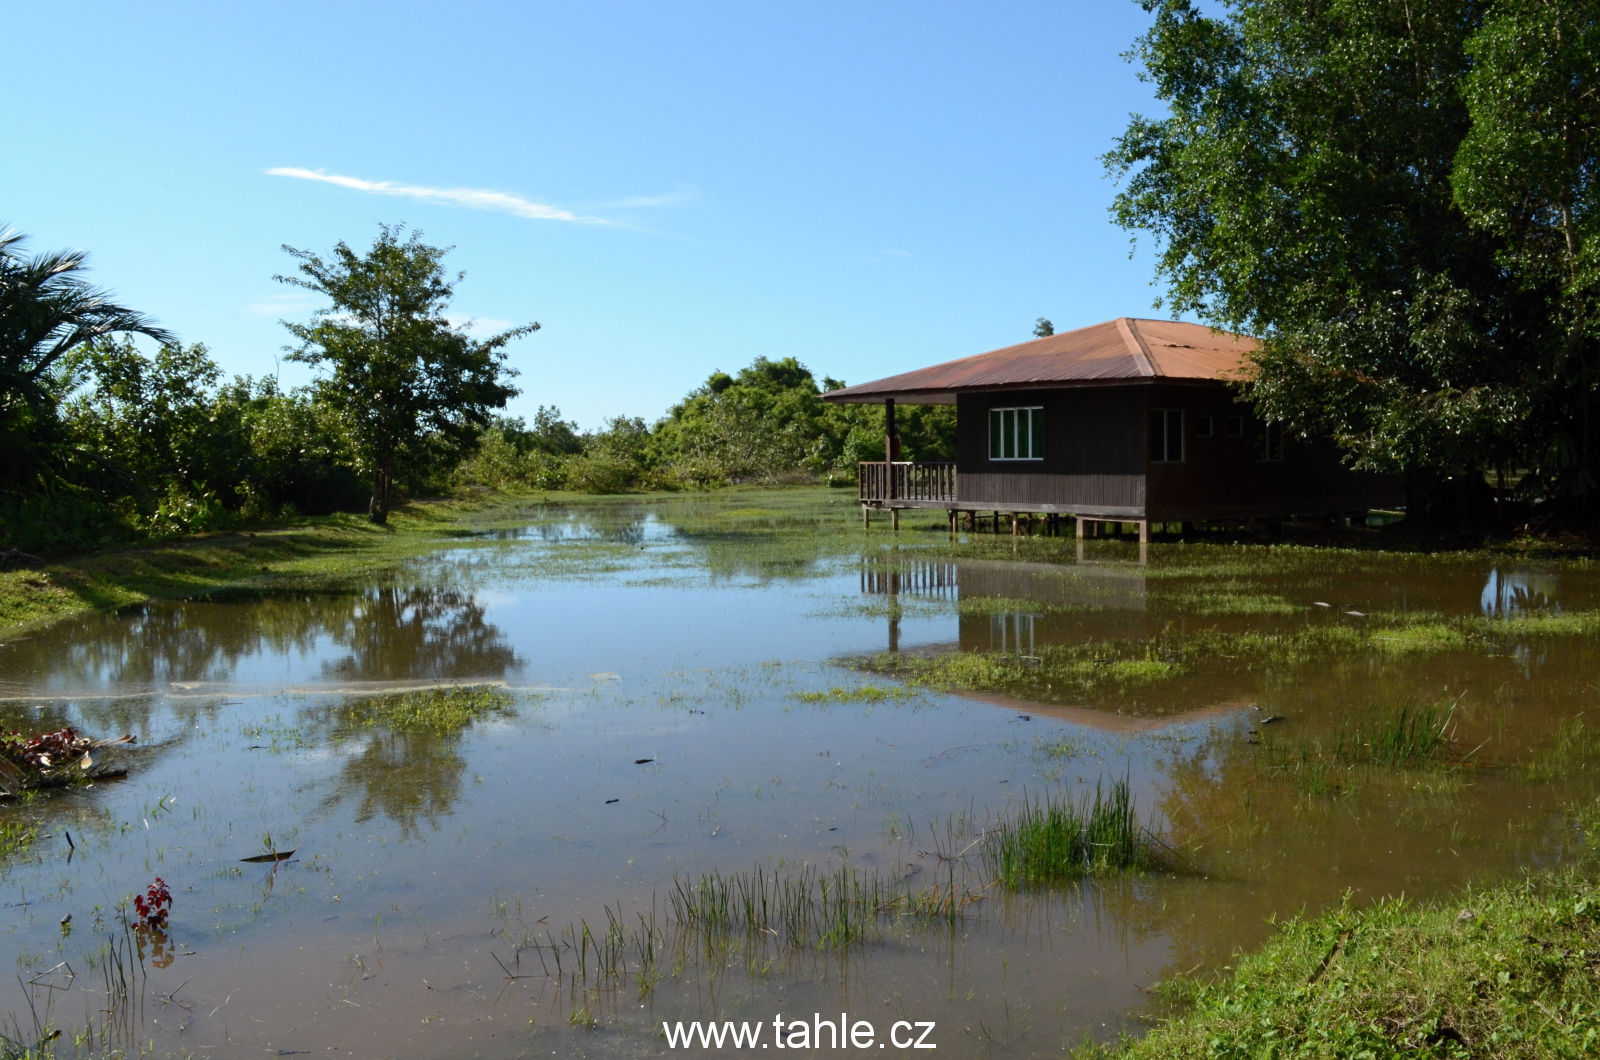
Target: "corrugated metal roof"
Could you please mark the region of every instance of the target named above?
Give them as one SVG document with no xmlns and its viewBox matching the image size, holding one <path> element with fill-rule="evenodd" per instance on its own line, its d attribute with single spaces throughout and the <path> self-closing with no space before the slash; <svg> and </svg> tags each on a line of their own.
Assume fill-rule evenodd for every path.
<svg viewBox="0 0 1600 1060">
<path fill-rule="evenodd" d="M 849 403 L 879 402 L 889 398 L 912 404 L 950 404 L 958 392 L 1033 387 L 1044 388 L 1154 379 L 1218 381 L 1232 377 L 1246 366 L 1246 354 L 1256 346 L 1252 339 L 1185 322 L 1119 318 L 1114 320 L 827 393 L 825 400 Z"/>
</svg>

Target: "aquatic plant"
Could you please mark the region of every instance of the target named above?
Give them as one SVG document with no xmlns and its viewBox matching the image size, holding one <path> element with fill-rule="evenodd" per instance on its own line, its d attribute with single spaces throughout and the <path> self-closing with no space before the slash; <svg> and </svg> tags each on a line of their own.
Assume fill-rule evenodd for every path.
<svg viewBox="0 0 1600 1060">
<path fill-rule="evenodd" d="M 1600 727 L 1588 725 L 1583 713 L 1561 721 L 1552 739 L 1537 756 L 1523 765 L 1522 770 L 1527 779 L 1541 781 L 1554 780 L 1591 767 L 1600 762 Z"/>
<path fill-rule="evenodd" d="M 817 703 L 846 703 L 859 702 L 874 703 L 890 701 L 900 701 L 915 698 L 921 693 L 917 690 L 901 686 L 862 685 L 850 688 L 836 686 L 828 690 L 796 693 L 794 697 L 802 702 Z"/>
<path fill-rule="evenodd" d="M 1151 862 L 1150 835 L 1139 822 L 1127 780 L 1119 780 L 1106 793 L 1097 782 L 1092 799 L 1086 791 L 1076 799 L 1047 797 L 1039 801 L 1026 797 L 1019 811 L 994 823 L 985 834 L 982 846 L 983 858 L 992 875 L 1009 888 L 1051 884 L 1098 873 L 1144 869 Z"/>
<path fill-rule="evenodd" d="M 19 821 L 10 820 L 0 824 L 0 858 L 27 852 L 38 837 L 37 828 Z"/>
<path fill-rule="evenodd" d="M 1433 759 L 1450 744 L 1447 732 L 1455 705 L 1417 704 L 1408 701 L 1386 709 L 1375 709 L 1365 717 L 1341 725 L 1333 754 L 1338 760 L 1395 767 L 1417 765 Z"/>
<path fill-rule="evenodd" d="M 167 925 L 172 899 L 169 887 L 161 877 L 156 877 L 147 889 L 146 894 L 134 896 L 133 903 L 136 913 L 136 918 L 133 926 L 135 930 L 150 932 L 162 929 Z"/>
<path fill-rule="evenodd" d="M 381 724 L 393 732 L 441 735 L 452 735 L 460 732 L 475 722 L 493 716 L 514 713 L 512 697 L 502 689 L 484 686 L 449 686 L 399 694 L 347 700 L 342 709 L 345 719 L 351 725 L 373 726 Z"/>
</svg>

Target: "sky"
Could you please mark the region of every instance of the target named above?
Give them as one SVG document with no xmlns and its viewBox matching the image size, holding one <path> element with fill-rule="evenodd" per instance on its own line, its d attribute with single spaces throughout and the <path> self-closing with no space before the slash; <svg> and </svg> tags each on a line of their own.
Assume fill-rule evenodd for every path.
<svg viewBox="0 0 1600 1060">
<path fill-rule="evenodd" d="M 188 341 L 204 343 L 225 371 L 308 381 L 309 368 L 279 361 L 290 338 L 279 321 L 308 319 L 317 298 L 272 280 L 293 267 L 283 245 L 326 252 L 340 239 L 364 251 L 382 222 L 412 225 L 464 272 L 451 312 L 481 331 L 537 320 L 542 330 L 509 348 L 523 394 L 510 405 L 514 415 L 552 404 L 588 429 L 617 414 L 655 419 L 715 370 L 735 371 L 758 357 L 796 357 L 816 373 L 857 383 L 1026 340 L 1040 315 L 1064 330 L 1120 316 L 1156 316 L 1152 250 L 1109 222 L 1114 186 L 1099 159 L 1133 114 L 1162 112 L 1124 55 L 1149 19 L 1133 0 L 1033 2 L 457 3 L 290 3 L 55 3 L 0 6 L 14 101 L 0 115 L 9 160 L 0 170 L 0 221 L 30 235 L 30 250 L 87 250 L 96 280 Z"/>
</svg>

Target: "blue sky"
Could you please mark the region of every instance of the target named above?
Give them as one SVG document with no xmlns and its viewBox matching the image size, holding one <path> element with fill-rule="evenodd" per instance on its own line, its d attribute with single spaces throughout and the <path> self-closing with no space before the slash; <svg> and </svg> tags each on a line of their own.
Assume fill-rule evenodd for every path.
<svg viewBox="0 0 1600 1060">
<path fill-rule="evenodd" d="M 7 4 L 0 13 L 13 96 L 33 103 L 0 113 L 9 159 L 0 172 L 0 219 L 33 236 L 32 249 L 85 248 L 98 280 L 190 341 L 204 342 L 228 372 L 272 373 L 287 339 L 280 318 L 304 319 L 316 303 L 271 278 L 291 265 L 280 245 L 325 250 L 341 239 L 364 249 L 381 221 L 413 224 L 466 272 L 454 310 L 492 325 L 539 320 L 544 330 L 512 347 L 524 392 L 513 412 L 553 403 L 586 427 L 618 413 L 654 418 L 714 369 L 734 370 L 758 356 L 796 356 L 816 372 L 858 382 L 1026 339 L 1041 314 L 1064 330 L 1121 315 L 1152 315 L 1152 257 L 1107 220 L 1113 189 L 1098 160 L 1132 112 L 1158 109 L 1122 56 L 1148 19 L 1132 0 L 1038 3 L 388 3 Z M 282 365 L 284 383 L 305 381 L 305 367 Z"/>
</svg>

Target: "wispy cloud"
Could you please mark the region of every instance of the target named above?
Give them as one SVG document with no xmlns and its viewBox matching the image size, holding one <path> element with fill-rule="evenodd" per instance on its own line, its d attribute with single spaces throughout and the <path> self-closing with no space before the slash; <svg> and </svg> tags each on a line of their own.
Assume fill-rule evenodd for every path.
<svg viewBox="0 0 1600 1060">
<path fill-rule="evenodd" d="M 609 224 L 605 219 L 580 215 L 547 204 L 535 202 L 513 194 L 486 189 L 460 188 L 441 188 L 385 181 L 375 181 L 295 167 L 275 167 L 265 171 L 270 175 L 320 182 L 366 193 L 409 198 L 415 200 L 505 213 L 524 218 L 594 224 Z"/>
<path fill-rule="evenodd" d="M 621 209 L 636 208 L 658 208 L 684 205 L 698 197 L 698 189 L 689 185 L 678 185 L 675 190 L 657 195 L 637 196 L 598 204 L 599 208 Z"/>
<path fill-rule="evenodd" d="M 487 332 L 498 332 L 509 329 L 512 325 L 509 320 L 489 317 L 447 315 L 446 320 L 454 327 L 470 331 Z"/>
<path fill-rule="evenodd" d="M 252 304 L 248 307 L 251 312 L 262 315 L 277 316 L 288 314 L 295 314 L 308 311 L 317 304 L 311 295 L 298 292 L 288 292 L 268 295 L 260 302 Z"/>
</svg>

